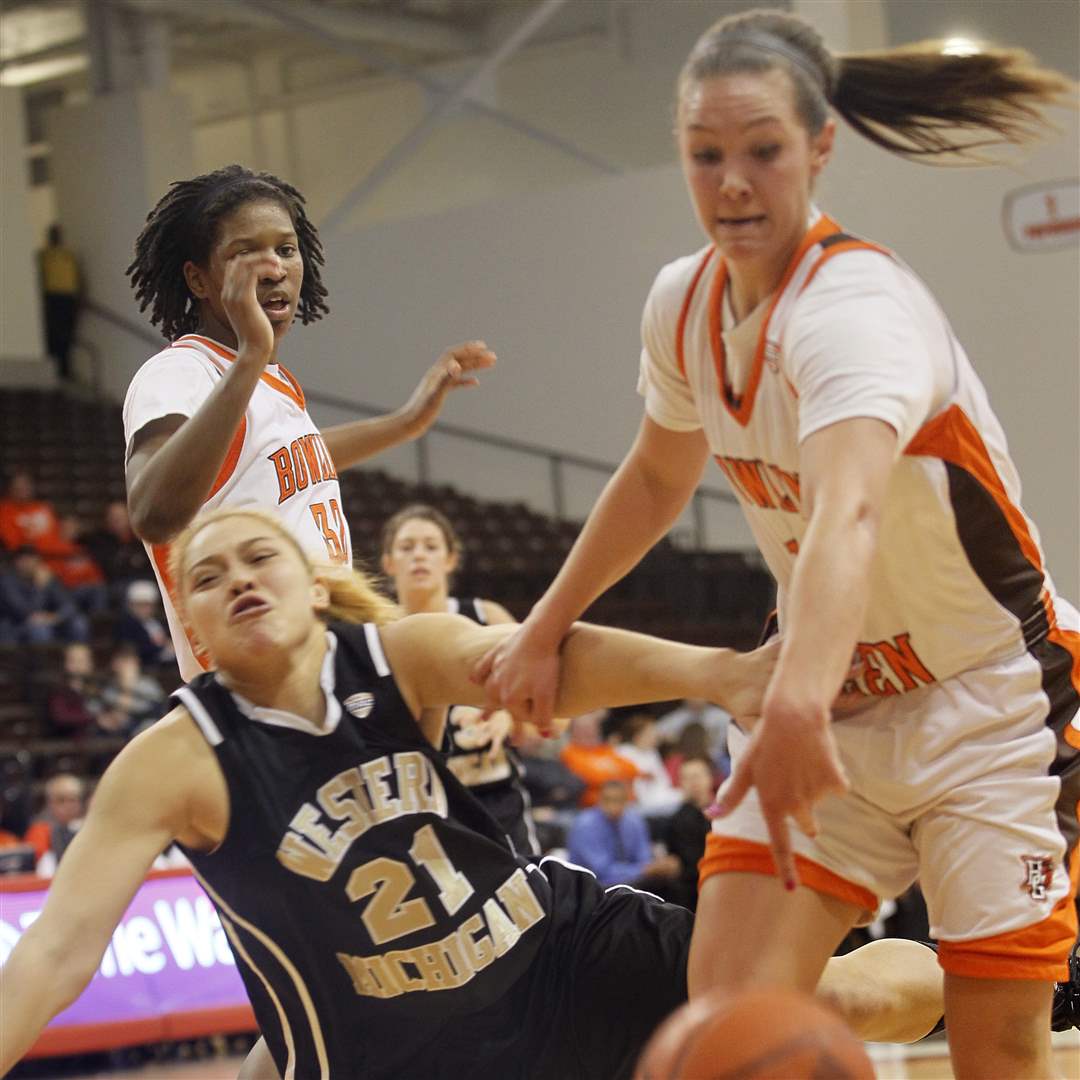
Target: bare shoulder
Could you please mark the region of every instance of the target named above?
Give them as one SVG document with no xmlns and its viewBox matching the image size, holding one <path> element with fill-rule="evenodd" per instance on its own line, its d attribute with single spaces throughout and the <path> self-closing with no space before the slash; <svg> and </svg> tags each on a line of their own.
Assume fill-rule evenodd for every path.
<svg viewBox="0 0 1080 1080">
<path fill-rule="evenodd" d="M 112 763 L 103 778 L 142 789 L 153 787 L 163 792 L 185 787 L 214 760 L 213 752 L 184 706 L 177 706 L 167 715 L 131 740 Z"/>
<path fill-rule="evenodd" d="M 118 799 L 123 803 L 135 803 L 169 823 L 174 836 L 193 847 L 207 846 L 203 841 L 220 839 L 228 819 L 228 799 L 227 786 L 216 756 L 187 710 L 178 705 L 167 715 L 134 738 L 117 757 L 106 772 L 99 789 L 108 799 Z"/>
</svg>

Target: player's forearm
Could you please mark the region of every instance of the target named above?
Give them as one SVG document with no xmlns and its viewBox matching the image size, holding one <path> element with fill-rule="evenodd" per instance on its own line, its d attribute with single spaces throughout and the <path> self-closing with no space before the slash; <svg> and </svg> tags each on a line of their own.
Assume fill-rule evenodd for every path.
<svg viewBox="0 0 1080 1080">
<path fill-rule="evenodd" d="M 51 1019 L 75 1000 L 92 977 L 94 968 L 88 972 L 77 970 L 78 960 L 52 944 L 40 940 L 31 927 L 22 937 L 0 971 L 0 1076 L 5 1075 L 33 1045 Z"/>
<path fill-rule="evenodd" d="M 665 534 L 678 517 L 690 493 L 655 482 L 640 464 L 631 457 L 623 462 L 602 493 L 557 577 L 533 609 L 528 622 L 547 631 L 556 642 L 595 599 L 626 575 Z"/>
<path fill-rule="evenodd" d="M 802 543 L 785 607 L 783 641 L 772 687 L 784 697 L 794 694 L 827 709 L 838 693 L 850 669 L 855 644 L 866 610 L 868 581 L 877 541 L 878 515 L 855 502 L 850 506 L 827 510 L 815 515 Z"/>
<path fill-rule="evenodd" d="M 711 700 L 742 716 L 752 712 L 753 699 L 747 700 L 747 690 L 755 680 L 758 684 L 757 698 L 763 692 L 766 670 L 759 673 L 749 654 L 740 654 L 732 650 L 684 645 L 638 633 L 578 623 L 571 628 L 563 643 L 560 685 L 555 709 L 558 715 L 572 716 L 595 709 L 687 697 Z"/>
<path fill-rule="evenodd" d="M 208 497 L 220 472 L 264 365 L 246 362 L 242 352 L 204 402 L 167 440 L 142 467 L 129 489 L 128 499 L 134 531 L 149 543 L 162 543 L 176 535 L 192 520 Z"/>
<path fill-rule="evenodd" d="M 335 466 L 339 472 L 362 462 L 414 438 L 420 433 L 420 429 L 404 410 L 400 410 L 383 416 L 346 423 L 323 430 L 323 438 Z"/>
</svg>

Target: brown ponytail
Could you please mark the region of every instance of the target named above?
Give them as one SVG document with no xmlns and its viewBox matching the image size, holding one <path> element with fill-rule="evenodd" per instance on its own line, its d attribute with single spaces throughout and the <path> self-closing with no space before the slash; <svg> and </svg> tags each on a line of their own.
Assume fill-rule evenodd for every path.
<svg viewBox="0 0 1080 1080">
<path fill-rule="evenodd" d="M 980 164 L 986 160 L 975 151 L 1003 144 L 1019 145 L 1036 140 L 1053 127 L 1042 113 L 1047 106 L 1075 104 L 1075 84 L 1058 73 L 1038 67 L 1032 56 L 1021 49 L 991 48 L 963 55 L 950 55 L 942 42 L 924 42 L 897 48 L 840 56 L 832 103 L 841 116 L 860 134 L 893 153 L 925 161 L 946 155 Z"/>
<path fill-rule="evenodd" d="M 1027 143 L 1054 129 L 1043 110 L 1052 105 L 1077 105 L 1076 84 L 1059 73 L 1039 67 L 1031 55 L 1021 49 L 989 48 L 963 55 L 949 54 L 943 42 L 924 42 L 871 52 L 833 56 L 814 27 L 803 19 L 781 11 L 759 9 L 723 18 L 707 30 L 695 44 L 679 76 L 680 101 L 689 83 L 737 72 L 762 72 L 781 67 L 794 85 L 796 109 L 804 126 L 814 136 L 822 129 L 830 104 L 857 132 L 891 152 L 927 163 L 987 163 L 979 151 L 990 146 Z"/>
</svg>

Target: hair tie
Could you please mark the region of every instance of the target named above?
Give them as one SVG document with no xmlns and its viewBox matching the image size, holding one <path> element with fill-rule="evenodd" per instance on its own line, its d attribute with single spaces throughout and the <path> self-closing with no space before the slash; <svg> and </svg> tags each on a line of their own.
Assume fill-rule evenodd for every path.
<svg viewBox="0 0 1080 1080">
<path fill-rule="evenodd" d="M 831 101 L 830 81 L 826 72 L 816 65 L 802 52 L 778 36 L 766 31 L 747 28 L 740 28 L 721 36 L 719 43 L 724 45 L 731 44 L 743 44 L 774 53 L 785 58 L 808 74 L 821 89 L 827 100 Z"/>
</svg>

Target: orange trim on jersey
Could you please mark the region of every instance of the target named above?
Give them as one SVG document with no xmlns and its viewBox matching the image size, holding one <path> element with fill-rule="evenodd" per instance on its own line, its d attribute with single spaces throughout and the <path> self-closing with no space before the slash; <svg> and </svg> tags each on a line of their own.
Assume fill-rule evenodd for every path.
<svg viewBox="0 0 1080 1080">
<path fill-rule="evenodd" d="M 776 877 L 776 870 L 771 851 L 767 845 L 710 832 L 706 839 L 706 851 L 699 863 L 699 885 L 717 873 L 734 872 L 747 872 Z M 795 861 L 800 883 L 816 892 L 833 897 L 873 914 L 879 904 L 879 899 L 873 892 L 796 853 Z"/>
<path fill-rule="evenodd" d="M 973 476 L 992 497 L 1003 514 L 1025 557 L 1038 572 L 1043 573 L 1042 557 L 1023 513 L 1010 499 L 977 429 L 958 405 L 953 405 L 922 426 L 905 449 L 905 455 L 935 457 L 960 467 Z M 1062 629 L 1059 625 L 1050 595 L 1044 587 L 1041 598 L 1049 624 L 1049 640 L 1065 649 L 1072 659 L 1071 682 L 1080 694 L 1080 634 Z M 1066 741 L 1080 749 L 1080 733 L 1066 729 Z"/>
<path fill-rule="evenodd" d="M 722 306 L 727 277 L 727 263 L 722 261 L 713 279 L 709 302 L 709 335 L 720 395 L 727 410 L 740 425 L 746 426 L 749 422 L 764 364 L 768 327 L 776 306 L 807 251 L 826 237 L 840 231 L 840 226 L 827 215 L 822 215 L 816 223 L 808 230 L 786 268 L 779 284 L 773 294 L 768 311 L 761 327 L 750 372 L 745 389 L 739 396 L 732 393 L 738 403 L 733 405 L 727 391 L 726 355 L 722 335 Z"/>
<path fill-rule="evenodd" d="M 973 941 L 940 941 L 938 951 L 941 967 L 948 973 L 965 977 L 1054 981 L 1063 981 L 1069 978 L 1068 957 L 1077 935 L 1077 919 L 1075 899 L 1080 871 L 1080 855 L 1073 853 L 1069 892 L 1056 905 L 1047 918 L 1029 927 Z"/>
<path fill-rule="evenodd" d="M 284 366 L 279 364 L 278 367 L 284 378 L 280 379 L 264 371 L 260 376 L 260 380 L 292 400 L 302 409 L 306 408 L 306 401 L 304 393 L 298 381 Z M 230 363 L 236 359 L 236 352 L 207 337 L 193 333 L 185 335 L 172 344 L 176 347 L 187 340 L 197 341 Z"/>
<path fill-rule="evenodd" d="M 169 542 L 151 545 L 151 556 L 177 617 L 180 621 L 186 638 L 196 661 L 204 671 L 210 669 L 209 654 L 199 647 L 189 631 L 181 616 L 176 584 L 171 572 L 170 554 L 171 544 Z"/>
<path fill-rule="evenodd" d="M 686 293 L 677 324 L 676 337 L 676 352 L 678 369 L 685 380 L 686 375 L 684 341 L 685 326 L 691 304 L 700 280 L 707 266 L 716 252 L 716 248 L 712 247 L 706 253 L 693 277 Z"/>
<path fill-rule="evenodd" d="M 800 295 L 809 285 L 824 263 L 837 254 L 853 250 L 871 250 L 892 258 L 892 254 L 887 248 L 869 241 L 853 238 L 835 244 L 826 249 L 811 269 L 800 290 Z"/>
<path fill-rule="evenodd" d="M 242 451 L 246 435 L 247 427 L 246 417 L 242 417 L 218 474 L 208 495 L 207 500 L 213 497 L 224 486 L 234 473 Z"/>
</svg>

